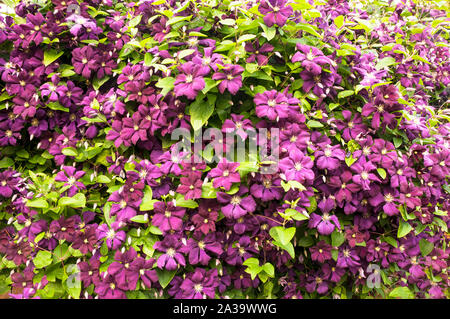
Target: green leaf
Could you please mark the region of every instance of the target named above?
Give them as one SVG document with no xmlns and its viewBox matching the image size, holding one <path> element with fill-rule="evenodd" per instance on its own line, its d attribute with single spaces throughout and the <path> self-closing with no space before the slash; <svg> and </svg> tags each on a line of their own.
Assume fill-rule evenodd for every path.
<svg viewBox="0 0 450 319">
<path fill-rule="evenodd" d="M 341 232 L 337 232 L 339 231 L 334 230 L 332 234 L 331 233 L 332 245 L 333 247 L 337 247 L 341 246 L 344 243 L 345 239 L 345 235 Z"/>
<path fill-rule="evenodd" d="M 61 206 L 67 206 L 75 208 L 80 208 L 85 207 L 86 203 L 86 198 L 84 194 L 82 193 L 78 193 L 71 197 L 63 197 L 58 201 L 58 205 Z"/>
<path fill-rule="evenodd" d="M 402 220 L 400 220 L 399 225 L 399 226 L 397 234 L 397 238 L 401 238 L 407 235 L 413 228 L 409 223 Z"/>
<path fill-rule="evenodd" d="M 306 32 L 311 34 L 319 38 L 323 38 L 322 37 L 310 24 L 302 23 L 297 23 L 296 26 L 299 29 Z"/>
<path fill-rule="evenodd" d="M 92 84 L 93 88 L 96 90 L 98 90 L 102 85 L 108 81 L 110 77 L 108 76 L 104 76 L 103 78 L 99 79 L 96 77 L 93 79 Z"/>
<path fill-rule="evenodd" d="M 52 262 L 52 253 L 48 251 L 42 251 L 42 250 L 38 252 L 33 260 L 33 262 L 36 268 L 41 269 L 39 268 L 43 268 L 51 264 Z"/>
<path fill-rule="evenodd" d="M 424 257 L 431 253 L 434 247 L 433 243 L 430 242 L 423 238 L 419 241 L 420 250 L 423 257 L 424 255 Z"/>
<path fill-rule="evenodd" d="M 197 208 L 198 207 L 198 203 L 194 200 L 185 200 L 183 196 L 179 194 L 176 199 L 175 202 L 177 207 L 193 208 Z"/>
<path fill-rule="evenodd" d="M 296 227 L 285 228 L 281 226 L 275 226 L 277 227 L 272 227 L 269 232 L 270 235 L 277 241 L 284 245 L 286 245 L 291 241 L 294 236 L 296 231 Z"/>
<path fill-rule="evenodd" d="M 377 69 L 375 70 L 380 70 L 396 63 L 396 62 L 395 58 L 391 57 L 386 57 L 378 61 L 378 62 L 375 67 Z"/>
<path fill-rule="evenodd" d="M 14 165 L 14 161 L 10 158 L 9 157 L 5 157 L 0 160 L 0 168 L 8 168 L 13 166 Z"/>
<path fill-rule="evenodd" d="M 128 23 L 128 26 L 131 28 L 133 28 L 139 24 L 142 18 L 142 16 L 140 15 L 135 17 Z"/>
<path fill-rule="evenodd" d="M 418 55 L 414 55 L 410 57 L 412 58 L 412 59 L 420 61 L 424 63 L 431 64 L 429 61 L 422 57 Z"/>
<path fill-rule="evenodd" d="M 386 174 L 387 174 L 385 170 L 382 168 L 377 168 L 377 171 L 379 175 L 380 175 L 382 179 L 385 179 L 386 178 Z"/>
<path fill-rule="evenodd" d="M 199 130 L 207 121 L 214 111 L 215 107 L 215 101 L 217 97 L 216 95 L 212 95 L 208 94 L 207 97 L 208 97 L 206 101 L 203 100 L 205 94 L 201 93 L 197 96 L 195 101 L 191 104 L 189 108 L 189 112 L 191 124 L 194 130 L 195 131 Z"/>
<path fill-rule="evenodd" d="M 345 90 L 338 93 L 338 98 L 343 98 L 353 95 L 355 92 L 352 90 Z"/>
<path fill-rule="evenodd" d="M 351 156 L 352 157 L 347 157 L 345 158 L 345 162 L 347 165 L 349 167 L 358 160 L 356 159 Z"/>
<path fill-rule="evenodd" d="M 246 259 L 243 263 L 244 266 L 253 267 L 257 266 L 258 268 L 259 266 L 259 260 L 256 258 L 250 258 Z"/>
<path fill-rule="evenodd" d="M 408 287 L 398 287 L 394 289 L 389 293 L 389 297 L 395 298 L 406 299 L 414 299 L 414 294 L 410 291 Z"/>
<path fill-rule="evenodd" d="M 243 35 L 238 39 L 237 43 L 239 43 L 251 40 L 257 37 L 255 36 L 257 35 L 251 34 L 245 34 L 247 35 Z"/>
<path fill-rule="evenodd" d="M 396 248 L 398 248 L 398 244 L 397 240 L 389 236 L 385 237 L 384 236 L 384 241 L 391 245 L 392 246 Z"/>
<path fill-rule="evenodd" d="M 144 223 L 144 224 L 149 222 L 148 217 L 149 216 L 143 215 L 137 215 L 133 217 L 130 220 L 137 223 Z"/>
<path fill-rule="evenodd" d="M 190 55 L 194 53 L 196 51 L 193 49 L 185 49 L 187 50 L 183 50 L 177 53 L 177 58 L 179 59 L 183 59 L 185 57 Z"/>
<path fill-rule="evenodd" d="M 309 120 L 306 124 L 309 128 L 320 128 L 324 126 L 323 124 L 317 121 L 313 120 Z"/>
<path fill-rule="evenodd" d="M 304 237 L 303 237 L 297 242 L 298 246 L 303 247 L 309 247 L 314 245 L 314 241 L 312 237 L 308 236 Z"/>
<path fill-rule="evenodd" d="M 222 21 L 222 18 L 219 22 L 219 23 L 224 25 L 231 26 L 235 25 L 236 21 L 233 19 L 223 19 Z"/>
<path fill-rule="evenodd" d="M 262 267 L 262 268 L 268 276 L 273 278 L 275 275 L 274 266 L 270 263 L 265 263 Z"/>
<path fill-rule="evenodd" d="M 338 16 L 334 19 L 334 23 L 337 28 L 339 29 L 343 26 L 344 22 L 344 16 L 340 15 Z"/>
<path fill-rule="evenodd" d="M 275 37 L 276 33 L 276 27 L 274 26 L 270 27 L 270 28 L 265 25 L 266 24 L 260 23 L 261 28 L 262 26 L 263 32 L 261 35 L 267 39 L 269 41 L 273 39 Z"/>
<path fill-rule="evenodd" d="M 170 271 L 166 270 L 156 269 L 158 280 L 160 284 L 163 289 L 167 287 L 174 277 L 176 273 L 176 270 Z"/>
<path fill-rule="evenodd" d="M 157 87 L 162 89 L 161 94 L 164 96 L 166 96 L 168 92 L 170 92 L 174 87 L 175 78 L 171 77 L 164 77 L 166 78 L 162 78 L 154 85 Z"/>
<path fill-rule="evenodd" d="M 202 184 L 202 198 L 216 198 L 217 196 L 217 191 L 212 185 L 212 183 Z"/>
<path fill-rule="evenodd" d="M 394 144 L 395 148 L 396 148 L 400 147 L 403 141 L 401 138 L 396 137 L 395 136 L 393 140 Z"/>
<path fill-rule="evenodd" d="M 51 49 L 49 50 L 44 51 L 44 57 L 43 64 L 46 66 L 50 65 L 52 63 L 65 53 L 62 51 L 59 52 L 53 49 Z"/>
<path fill-rule="evenodd" d="M 61 150 L 61 153 L 67 156 L 76 156 L 78 155 L 77 150 L 73 147 L 66 147 Z"/>
<path fill-rule="evenodd" d="M 42 198 L 38 198 L 33 200 L 28 200 L 26 206 L 36 208 L 41 208 L 45 209 L 49 207 L 49 206 L 46 200 Z"/>
<path fill-rule="evenodd" d="M 205 87 L 202 91 L 203 94 L 205 94 L 215 87 L 219 84 L 219 82 L 211 79 L 209 78 L 204 78 L 205 83 Z"/>
<path fill-rule="evenodd" d="M 102 183 L 107 184 L 111 182 L 111 179 L 105 175 L 99 175 L 97 178 L 97 183 Z"/>
<path fill-rule="evenodd" d="M 154 203 L 158 201 L 159 200 L 153 200 L 152 197 L 153 196 L 151 187 L 147 185 L 146 185 L 144 189 L 144 193 L 141 204 L 140 205 L 140 210 L 143 211 L 153 210 Z"/>
</svg>

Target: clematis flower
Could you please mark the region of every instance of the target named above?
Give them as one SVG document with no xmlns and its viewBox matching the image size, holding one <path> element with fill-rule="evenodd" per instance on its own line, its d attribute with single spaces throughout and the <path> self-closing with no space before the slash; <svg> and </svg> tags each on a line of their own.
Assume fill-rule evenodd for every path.
<svg viewBox="0 0 450 319">
<path fill-rule="evenodd" d="M 377 176 L 370 172 L 376 169 L 376 166 L 372 162 L 368 161 L 362 158 L 350 166 L 351 170 L 358 174 L 353 175 L 352 179 L 354 183 L 361 186 L 365 190 L 371 190 L 370 185 L 372 181 L 381 182 Z"/>
<path fill-rule="evenodd" d="M 317 48 L 299 43 L 295 46 L 298 51 L 292 56 L 292 62 L 302 62 L 301 66 L 308 71 L 314 74 L 319 75 L 322 70 L 322 66 L 327 64 L 332 65 L 336 64 L 329 58 L 324 55 L 322 51 Z"/>
<path fill-rule="evenodd" d="M 58 172 L 58 173 L 55 178 L 55 181 L 61 182 L 65 182 L 64 186 L 69 186 L 68 190 L 67 191 L 68 196 L 71 197 L 75 195 L 79 190 L 83 190 L 87 187 L 81 182 L 76 181 L 83 177 L 86 173 L 83 171 L 77 171 L 75 167 L 69 166 L 64 166 L 62 171 Z"/>
<path fill-rule="evenodd" d="M 226 158 L 223 158 L 216 167 L 211 170 L 208 174 L 208 176 L 213 178 L 213 187 L 217 188 L 222 187 L 226 190 L 230 190 L 232 183 L 237 183 L 241 181 L 240 176 L 237 170 L 240 164 L 238 163 L 228 162 Z"/>
<path fill-rule="evenodd" d="M 308 183 L 313 181 L 315 175 L 311 168 L 315 165 L 314 164 L 310 157 L 304 155 L 301 151 L 297 150 L 293 150 L 289 155 L 289 157 L 283 158 L 279 163 L 279 167 L 284 174 L 287 180 L 293 180 L 297 181 L 301 183 Z"/>
<path fill-rule="evenodd" d="M 248 196 L 244 197 L 242 196 L 248 193 L 248 188 L 245 186 L 241 186 L 239 190 L 236 194 L 232 195 L 226 193 L 220 192 L 217 193 L 217 200 L 223 204 L 221 210 L 225 217 L 233 219 L 238 219 L 242 217 L 248 213 L 254 212 L 256 208 L 256 204 L 252 196 Z"/>
<path fill-rule="evenodd" d="M 364 133 L 368 128 L 363 124 L 361 116 L 359 113 L 355 113 L 352 119 L 352 112 L 348 110 L 345 110 L 341 112 L 345 120 L 340 120 L 336 121 L 336 125 L 338 129 L 342 131 L 342 136 L 344 140 L 349 141 L 352 139 L 356 139 L 360 134 Z"/>
<path fill-rule="evenodd" d="M 205 266 L 207 265 L 211 259 L 211 255 L 220 256 L 223 251 L 221 244 L 217 242 L 215 234 L 211 233 L 202 239 L 201 236 L 194 236 L 195 239 L 191 238 L 187 240 L 186 247 L 183 251 L 188 255 L 189 263 L 192 265 L 201 264 Z"/>
<path fill-rule="evenodd" d="M 391 143 L 382 139 L 375 139 L 373 144 L 371 148 L 372 154 L 368 156 L 371 162 L 379 164 L 383 167 L 387 169 L 395 162 L 397 161 L 398 156 L 394 145 Z"/>
<path fill-rule="evenodd" d="M 183 251 L 183 245 L 181 241 L 175 235 L 169 235 L 164 238 L 164 241 L 159 241 L 154 244 L 154 248 L 159 251 L 164 253 L 157 258 L 157 264 L 158 268 L 162 269 L 171 270 L 176 270 L 178 267 L 183 266 L 183 268 L 186 264 L 185 258 L 181 252 Z"/>
<path fill-rule="evenodd" d="M 108 248 L 114 250 L 118 250 L 126 238 L 126 233 L 122 230 L 118 230 L 124 225 L 120 222 L 115 221 L 111 225 L 110 229 L 107 224 L 102 224 L 96 229 L 96 233 L 97 239 L 101 240 L 106 238 L 106 243 Z"/>
<path fill-rule="evenodd" d="M 9 169 L 2 172 L 0 172 L 0 195 L 4 197 L 4 198 L 8 198 L 12 196 L 14 192 L 16 192 L 18 189 L 19 184 L 21 180 L 20 175 L 20 174 L 15 171 L 11 169 Z"/>
<path fill-rule="evenodd" d="M 166 232 L 173 230 L 178 231 L 182 229 L 183 221 L 182 219 L 185 214 L 185 209 L 181 207 L 176 207 L 173 202 L 166 202 L 168 203 L 160 202 L 156 202 L 154 205 L 154 210 L 155 214 L 152 219 L 152 224 L 158 227 L 161 231 Z"/>
<path fill-rule="evenodd" d="M 273 52 L 274 47 L 268 43 L 264 43 L 261 47 L 258 39 L 254 43 L 248 42 L 245 45 L 245 50 L 248 52 L 252 53 L 246 60 L 247 63 L 252 63 L 257 62 L 259 66 L 262 66 L 267 65 L 268 61 L 269 58 L 265 55 L 263 53 Z"/>
<path fill-rule="evenodd" d="M 201 178 L 201 174 L 197 172 L 191 172 L 185 177 L 181 177 L 180 180 L 180 184 L 177 189 L 177 193 L 183 194 L 185 199 L 187 200 L 192 199 L 196 199 L 201 198 L 202 192 L 202 188 L 203 182 Z"/>
<path fill-rule="evenodd" d="M 95 289 L 95 293 L 98 294 L 99 298 L 102 299 L 126 299 L 126 296 L 125 291 L 119 288 L 119 284 L 116 279 L 114 275 L 107 274 L 105 278 L 102 278 L 102 280 L 96 284 Z"/>
<path fill-rule="evenodd" d="M 207 297 L 211 299 L 215 299 L 215 290 L 218 285 L 218 278 L 217 269 L 212 269 L 208 271 L 202 268 L 196 268 L 194 272 L 189 274 L 184 280 L 180 286 L 182 293 L 182 299 L 204 299 Z"/>
<path fill-rule="evenodd" d="M 329 216 L 331 215 L 329 213 L 325 213 L 324 212 L 322 216 L 320 216 L 314 213 L 310 214 L 310 218 L 308 226 L 310 228 L 316 228 L 320 235 L 330 235 L 334 230 L 336 227 L 339 231 L 341 228 L 338 218 L 334 215 Z"/>
<path fill-rule="evenodd" d="M 276 90 L 264 91 L 266 92 L 256 94 L 254 98 L 254 102 L 256 105 L 256 114 L 259 118 L 266 117 L 272 120 L 277 120 L 287 118 L 289 115 L 289 108 L 288 99 L 285 94 L 277 92 Z"/>
<path fill-rule="evenodd" d="M 291 6 L 287 4 L 288 0 L 262 0 L 258 8 L 259 12 L 264 15 L 263 21 L 268 27 L 272 27 L 276 23 L 280 27 L 284 26 L 289 17 L 293 14 L 293 10 Z"/>
<path fill-rule="evenodd" d="M 314 154 L 317 159 L 317 167 L 321 169 L 325 169 L 332 170 L 336 169 L 340 166 L 340 162 L 345 160 L 345 152 L 341 149 L 339 145 L 332 146 L 328 145 L 324 148 L 316 151 Z"/>
<path fill-rule="evenodd" d="M 199 91 L 205 87 L 205 82 L 203 76 L 207 74 L 203 68 L 199 65 L 192 62 L 186 62 L 178 67 L 180 74 L 176 78 L 174 85 L 174 92 L 177 97 L 182 96 L 186 96 L 187 98 L 192 100 L 195 99 Z"/>
<path fill-rule="evenodd" d="M 331 259 L 331 245 L 328 245 L 325 241 L 321 241 L 314 246 L 310 248 L 309 249 L 311 253 L 311 259 L 320 262 L 318 263 L 323 263 L 326 261 Z"/>
<path fill-rule="evenodd" d="M 233 96 L 237 93 L 242 86 L 242 78 L 241 74 L 244 72 L 244 68 L 242 66 L 238 65 L 226 64 L 221 71 L 222 72 L 217 72 L 213 74 L 212 79 L 215 80 L 221 80 L 218 86 L 219 91 L 223 94 L 226 88 Z"/>
<path fill-rule="evenodd" d="M 97 67 L 96 61 L 97 55 L 93 48 L 90 46 L 86 46 L 82 48 L 77 48 L 72 51 L 72 63 L 74 67 L 75 72 L 81 75 L 86 78 L 90 78 L 91 74 L 96 71 Z"/>
</svg>

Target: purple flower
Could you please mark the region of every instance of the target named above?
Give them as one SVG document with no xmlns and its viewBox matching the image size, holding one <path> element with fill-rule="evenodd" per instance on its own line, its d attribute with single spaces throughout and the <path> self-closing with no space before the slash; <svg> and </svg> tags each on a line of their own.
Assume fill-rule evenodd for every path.
<svg viewBox="0 0 450 319">
<path fill-rule="evenodd" d="M 218 86 L 219 91 L 223 94 L 226 88 L 233 96 L 238 92 L 242 85 L 242 78 L 241 74 L 244 72 L 244 68 L 242 66 L 238 65 L 226 64 L 220 72 L 216 72 L 212 77 L 213 80 L 221 80 Z"/>
<path fill-rule="evenodd" d="M 360 266 L 360 258 L 357 254 L 355 250 L 350 248 L 341 248 L 338 254 L 337 264 L 336 262 L 337 267 L 344 268 L 349 268 L 351 269 Z"/>
<path fill-rule="evenodd" d="M 195 99 L 199 91 L 205 87 L 205 82 L 203 76 L 207 74 L 203 68 L 199 65 L 192 62 L 186 62 L 178 67 L 180 74 L 176 77 L 174 90 L 176 97 L 185 96 L 189 99 Z"/>
<path fill-rule="evenodd" d="M 240 164 L 238 163 L 228 162 L 226 158 L 223 158 L 219 163 L 216 168 L 213 168 L 208 174 L 208 176 L 214 178 L 213 183 L 213 187 L 217 188 L 222 187 L 226 190 L 230 190 L 232 183 L 237 183 L 241 181 L 240 176 L 237 170 Z"/>
<path fill-rule="evenodd" d="M 196 240 L 190 238 L 187 242 L 186 247 L 183 251 L 188 255 L 190 265 L 195 265 L 199 263 L 205 266 L 207 265 L 211 259 L 211 254 L 218 256 L 222 254 L 223 250 L 221 245 L 216 239 L 215 234 L 211 233 L 201 239 L 201 236 L 195 236 Z"/>
<path fill-rule="evenodd" d="M 98 282 L 95 286 L 95 293 L 97 293 L 100 299 L 126 299 L 126 296 L 125 291 L 119 288 L 119 284 L 117 281 L 115 276 L 105 273 L 106 275 L 103 279 L 102 281 Z"/>
<path fill-rule="evenodd" d="M 220 192 L 217 193 L 217 200 L 224 205 L 221 209 L 222 213 L 228 218 L 233 219 L 238 219 L 242 217 L 248 213 L 254 212 L 256 208 L 256 204 L 252 196 L 243 197 L 244 194 L 248 193 L 248 188 L 245 186 L 241 186 L 239 190 L 236 194 L 232 195 L 226 193 Z"/>
<path fill-rule="evenodd" d="M 91 46 L 86 46 L 82 48 L 77 48 L 72 51 L 72 63 L 74 67 L 75 72 L 81 75 L 86 78 L 90 78 L 92 72 L 94 72 L 97 70 L 97 66 L 96 62 L 97 54 Z"/>
<path fill-rule="evenodd" d="M 212 269 L 208 271 L 204 269 L 200 268 L 196 268 L 193 273 L 189 273 L 180 286 L 182 293 L 182 299 L 204 299 L 207 297 L 213 299 L 215 298 L 215 290 L 219 283 L 217 269 Z"/>
<path fill-rule="evenodd" d="M 297 181 L 301 183 L 311 183 L 314 179 L 314 173 L 311 168 L 315 165 L 314 164 L 310 157 L 304 155 L 300 150 L 294 150 L 289 153 L 289 157 L 284 158 L 279 162 L 279 166 L 281 170 L 284 174 L 287 180 L 293 180 Z"/>
<path fill-rule="evenodd" d="M 311 46 L 298 43 L 296 47 L 298 51 L 294 54 L 292 58 L 292 62 L 302 62 L 302 67 L 308 71 L 314 74 L 319 75 L 322 70 L 322 66 L 327 64 L 334 65 L 336 64 L 329 58 L 324 55 L 323 52 L 316 48 Z"/>
<path fill-rule="evenodd" d="M 288 118 L 289 114 L 289 108 L 288 99 L 285 94 L 277 92 L 276 90 L 264 91 L 266 92 L 256 94 L 254 98 L 254 102 L 256 105 L 256 115 L 261 118 L 266 117 L 272 120 L 278 121 L 280 119 Z"/>
<path fill-rule="evenodd" d="M 197 172 L 191 172 L 185 177 L 181 177 L 180 180 L 180 184 L 177 189 L 177 193 L 183 194 L 185 199 L 187 200 L 192 199 L 196 199 L 201 198 L 202 192 L 202 188 L 203 182 L 201 178 L 201 173 Z"/>
<path fill-rule="evenodd" d="M 164 238 L 164 241 L 159 241 L 154 244 L 154 248 L 159 251 L 164 253 L 157 258 L 157 264 L 158 268 L 163 269 L 172 270 L 176 270 L 180 265 L 184 267 L 186 264 L 185 258 L 181 252 L 184 251 L 183 247 L 185 247 L 179 239 L 179 238 L 173 235 L 169 235 Z"/>
<path fill-rule="evenodd" d="M 258 8 L 259 12 L 264 15 L 263 19 L 265 24 L 269 27 L 273 26 L 275 23 L 280 27 L 284 26 L 289 17 L 293 14 L 293 10 L 291 6 L 287 4 L 287 0 L 262 0 Z"/>
<path fill-rule="evenodd" d="M 319 234 L 324 235 L 330 235 L 334 230 L 336 228 L 340 230 L 341 228 L 338 218 L 334 215 L 329 216 L 329 213 L 325 213 L 324 212 L 322 216 L 320 216 L 314 213 L 310 214 L 310 218 L 308 226 L 310 228 L 317 228 Z"/>
<path fill-rule="evenodd" d="M 102 224 L 97 228 L 96 233 L 98 239 L 100 240 L 106 238 L 106 243 L 108 248 L 114 250 L 118 250 L 126 238 L 126 234 L 124 230 L 117 231 L 123 226 L 121 222 L 112 222 L 110 229 L 107 224 Z"/>
<path fill-rule="evenodd" d="M 21 181 L 20 174 L 10 169 L 0 172 L 0 195 L 6 198 L 8 198 L 12 196 L 13 192 L 17 191 L 20 181 Z"/>
<path fill-rule="evenodd" d="M 340 165 L 340 161 L 345 161 L 345 152 L 341 149 L 339 145 L 332 146 L 328 145 L 323 148 L 323 149 L 316 151 L 314 155 L 317 159 L 317 167 L 321 169 L 325 169 L 332 170 L 337 169 Z"/>
<path fill-rule="evenodd" d="M 178 231 L 182 229 L 183 221 L 182 219 L 185 214 L 185 208 L 181 207 L 176 207 L 173 202 L 166 202 L 168 203 L 160 202 L 156 202 L 154 205 L 154 210 L 155 214 L 152 219 L 152 224 L 158 227 L 161 231 L 166 232 L 173 230 Z"/>
<path fill-rule="evenodd" d="M 363 124 L 361 116 L 359 113 L 355 113 L 352 120 L 352 112 L 348 110 L 345 110 L 341 112 L 345 120 L 340 120 L 336 121 L 336 125 L 338 129 L 342 131 L 342 137 L 347 141 L 352 139 L 356 139 L 360 134 L 364 133 L 368 128 Z"/>
<path fill-rule="evenodd" d="M 311 255 L 311 259 L 320 262 L 318 263 L 323 263 L 328 260 L 332 259 L 331 252 L 331 245 L 327 244 L 325 241 L 321 241 L 314 246 L 310 248 L 309 248 Z"/>
<path fill-rule="evenodd" d="M 272 52 L 274 48 L 274 47 L 268 43 L 264 43 L 261 47 L 258 39 L 252 44 L 251 42 L 247 42 L 245 45 L 245 50 L 248 52 L 253 53 L 246 60 L 247 63 L 254 63 L 256 59 L 259 66 L 263 66 L 267 64 L 269 58 L 265 55 L 261 53 L 265 53 Z"/>
<path fill-rule="evenodd" d="M 380 182 L 377 176 L 370 172 L 377 168 L 372 162 L 368 161 L 368 162 L 363 158 L 354 163 L 350 168 L 357 174 L 353 175 L 352 179 L 354 183 L 361 186 L 365 190 L 370 190 L 370 185 L 372 181 Z"/>
<path fill-rule="evenodd" d="M 55 181 L 61 182 L 65 182 L 64 186 L 69 186 L 68 190 L 67 188 L 67 193 L 69 197 L 71 197 L 75 195 L 79 190 L 83 190 L 87 187 L 81 182 L 76 181 L 83 177 L 86 173 L 83 171 L 77 171 L 75 167 L 69 166 L 64 166 L 62 171 L 58 172 L 58 173 L 55 178 Z"/>
</svg>

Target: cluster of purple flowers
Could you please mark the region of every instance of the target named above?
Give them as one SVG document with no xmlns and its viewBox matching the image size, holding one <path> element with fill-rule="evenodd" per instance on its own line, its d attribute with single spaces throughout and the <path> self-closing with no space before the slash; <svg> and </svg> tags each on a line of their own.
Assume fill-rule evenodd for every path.
<svg viewBox="0 0 450 319">
<path fill-rule="evenodd" d="M 0 17 L 0 249 L 2 261 L 0 276 L 20 291 L 14 298 L 67 298 L 64 264 L 75 264 L 82 285 L 68 294 L 76 298 L 226 298 L 262 297 L 267 277 L 251 277 L 244 261 L 252 257 L 271 264 L 277 269 L 271 278 L 277 298 L 356 297 L 388 297 L 391 287 L 407 287 L 418 298 L 449 298 L 448 260 L 450 195 L 450 127 L 446 101 L 450 79 L 448 38 L 432 29 L 429 17 L 445 20 L 445 13 L 407 1 L 394 3 L 381 24 L 351 29 L 342 27 L 368 19 L 369 13 L 340 0 L 315 7 L 308 18 L 287 0 L 262 0 L 251 24 L 245 24 L 238 13 L 218 4 L 214 18 L 200 16 L 196 5 L 179 7 L 175 0 L 153 5 L 151 0 L 118 5 L 113 1 L 51 1 L 44 7 L 23 1 L 15 9 L 17 19 Z M 254 164 L 258 171 L 224 157 L 217 163 L 192 161 L 172 156 L 178 145 L 170 136 L 179 127 L 190 131 L 197 115 L 193 105 L 210 107 L 201 111 L 202 124 L 235 134 L 243 141 L 250 139 L 250 128 L 280 129 L 277 145 L 259 145 L 281 154 L 275 173 L 264 174 L 264 162 Z M 371 265 L 378 265 L 383 289 L 370 290 L 367 284 Z M 278 243 L 272 229 L 296 229 L 289 246 Z M 406 13 L 426 17 L 423 30 L 412 30 Z M 255 31 L 245 42 L 236 31 L 241 25 L 245 33 L 264 26 L 264 36 Z M 218 149 L 228 151 L 235 145 L 229 141 L 216 140 Z M 246 17 L 255 3 L 241 5 Z M 68 6 L 77 4 L 79 10 L 70 13 Z M 367 37 L 376 46 L 361 43 Z"/>
</svg>

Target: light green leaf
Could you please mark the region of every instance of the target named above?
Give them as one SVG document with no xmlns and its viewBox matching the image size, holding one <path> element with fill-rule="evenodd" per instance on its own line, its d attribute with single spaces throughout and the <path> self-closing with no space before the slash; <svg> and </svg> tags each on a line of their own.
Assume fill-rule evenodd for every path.
<svg viewBox="0 0 450 319">
<path fill-rule="evenodd" d="M 80 208 L 85 207 L 86 203 L 86 198 L 84 194 L 82 193 L 78 193 L 71 197 L 63 197 L 58 201 L 58 205 L 61 206 L 67 206 L 75 208 Z"/>
<path fill-rule="evenodd" d="M 52 253 L 48 251 L 41 251 L 43 250 L 39 251 L 38 252 L 33 260 L 33 262 L 36 268 L 39 268 L 37 269 L 43 268 L 51 264 L 52 262 Z"/>
<path fill-rule="evenodd" d="M 377 171 L 379 175 L 380 175 L 382 179 L 385 179 L 386 178 L 386 174 L 387 174 L 385 170 L 382 168 L 377 168 Z"/>
<path fill-rule="evenodd" d="M 162 78 L 154 85 L 157 87 L 162 89 L 161 94 L 164 96 L 166 96 L 168 92 L 170 92 L 174 87 L 175 78 L 171 77 L 164 77 L 166 78 Z"/>
<path fill-rule="evenodd" d="M 166 270 L 156 269 L 158 280 L 160 284 L 163 289 L 167 287 L 174 277 L 176 273 L 176 270 L 170 271 Z"/>
<path fill-rule="evenodd" d="M 397 238 L 401 238 L 405 236 L 410 232 L 414 229 L 413 228 L 409 223 L 402 220 L 399 221 L 399 226 L 397 234 Z"/>
<path fill-rule="evenodd" d="M 389 293 L 389 297 L 395 298 L 406 299 L 414 299 L 414 294 L 410 291 L 408 287 L 398 287 L 394 289 Z"/>
<path fill-rule="evenodd" d="M 61 56 L 62 56 L 64 52 L 62 51 L 59 52 L 53 49 L 48 50 L 44 51 L 44 57 L 43 64 L 46 66 L 50 65 L 52 63 L 56 60 Z"/>
<path fill-rule="evenodd" d="M 420 238 L 419 245 L 422 256 L 424 256 L 424 257 L 431 253 L 434 248 L 434 247 L 433 243 L 430 242 L 423 238 L 421 240 Z"/>
<path fill-rule="evenodd" d="M 36 208 L 41 208 L 45 209 L 49 207 L 49 206 L 46 200 L 42 198 L 38 198 L 33 200 L 28 200 L 26 206 Z"/>
<path fill-rule="evenodd" d="M 395 64 L 396 62 L 395 58 L 391 57 L 386 57 L 382 59 L 375 65 L 376 70 L 380 70 L 391 65 Z"/>
</svg>

